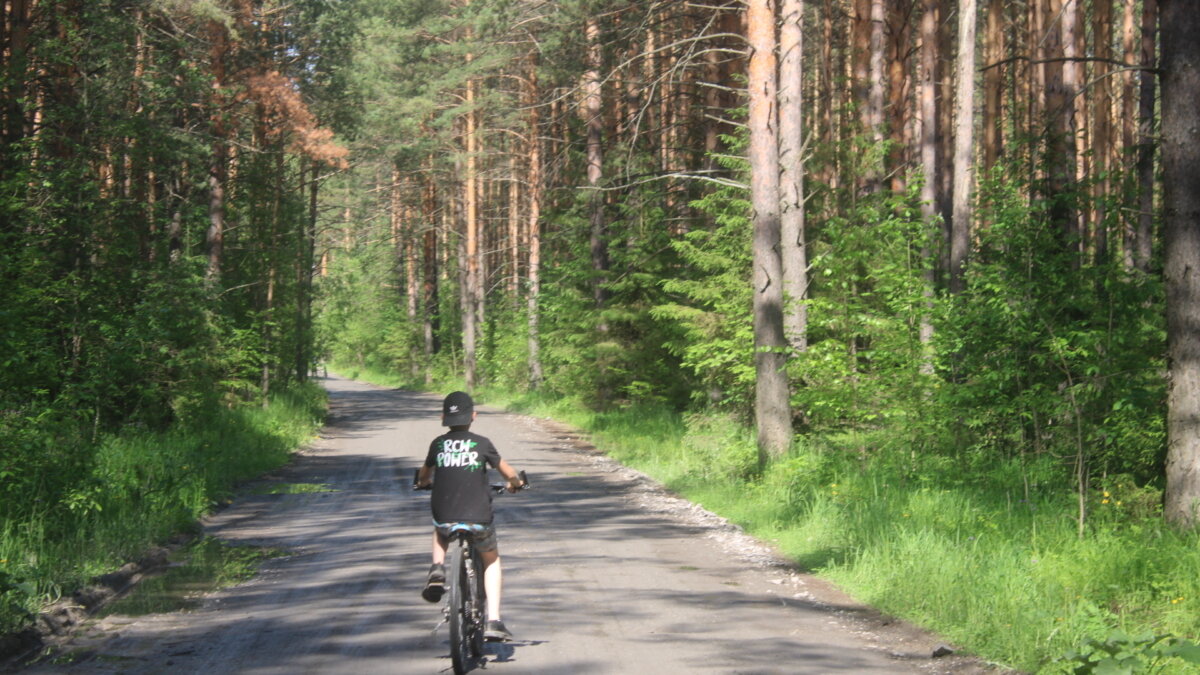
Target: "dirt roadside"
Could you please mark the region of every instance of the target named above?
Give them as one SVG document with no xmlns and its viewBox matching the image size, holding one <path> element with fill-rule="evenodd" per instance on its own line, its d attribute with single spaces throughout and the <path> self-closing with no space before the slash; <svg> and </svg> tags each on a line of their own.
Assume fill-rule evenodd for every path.
<svg viewBox="0 0 1200 675">
<path fill-rule="evenodd" d="M 518 640 L 489 648 L 486 670 L 514 673 L 691 673 L 1004 673 L 960 653 L 933 656 L 951 647 L 933 635 L 856 603 L 827 582 L 801 573 L 770 548 L 724 520 L 669 493 L 648 478 L 606 458 L 572 430 L 547 421 L 483 409 L 474 429 L 492 438 L 510 463 L 531 473 L 535 489 L 495 500 L 505 571 L 504 618 Z M 438 432 L 438 398 L 330 378 L 331 418 L 320 439 L 269 481 L 328 485 L 329 492 L 246 495 L 205 523 L 205 533 L 236 543 L 284 548 L 292 554 L 266 562 L 254 581 L 208 595 L 197 610 L 139 617 L 112 616 L 91 621 L 26 672 L 119 673 L 209 672 L 298 673 L 439 673 L 449 669 L 448 647 L 438 608 L 423 602 L 418 593 L 428 562 L 428 501 L 406 487 L 429 442 Z"/>
</svg>

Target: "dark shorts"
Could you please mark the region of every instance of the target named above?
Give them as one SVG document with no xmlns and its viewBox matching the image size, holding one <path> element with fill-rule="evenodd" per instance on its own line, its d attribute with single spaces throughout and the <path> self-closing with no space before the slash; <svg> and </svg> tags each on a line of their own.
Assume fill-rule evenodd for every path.
<svg viewBox="0 0 1200 675">
<path fill-rule="evenodd" d="M 436 529 L 443 536 L 448 536 L 453 525 L 464 525 L 468 527 L 473 535 L 476 549 L 483 552 L 488 552 L 497 550 L 498 545 L 494 526 L 490 524 L 466 523 L 456 523 L 444 524 L 433 521 Z"/>
</svg>

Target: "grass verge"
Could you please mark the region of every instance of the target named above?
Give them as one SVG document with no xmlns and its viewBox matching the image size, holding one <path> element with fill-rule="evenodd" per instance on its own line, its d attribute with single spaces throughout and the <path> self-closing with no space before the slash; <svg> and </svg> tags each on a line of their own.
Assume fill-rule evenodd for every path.
<svg viewBox="0 0 1200 675">
<path fill-rule="evenodd" d="M 284 464 L 295 449 L 312 437 L 322 421 L 325 407 L 325 392 L 314 384 L 276 393 L 269 405 L 216 409 L 200 423 L 159 433 L 132 432 L 101 438 L 94 444 L 53 450 L 71 456 L 71 461 L 61 463 L 73 472 L 69 477 L 55 476 L 53 481 L 32 482 L 20 493 L 9 492 L 0 496 L 0 589 L 0 633 L 16 630 L 30 621 L 41 605 L 69 594 L 92 578 L 119 566 L 175 533 L 193 528 L 197 519 L 229 498 L 236 484 Z"/>
</svg>

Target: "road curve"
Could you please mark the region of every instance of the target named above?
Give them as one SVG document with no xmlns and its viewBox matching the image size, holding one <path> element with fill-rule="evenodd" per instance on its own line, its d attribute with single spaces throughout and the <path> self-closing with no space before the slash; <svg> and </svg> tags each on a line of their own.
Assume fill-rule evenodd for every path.
<svg viewBox="0 0 1200 675">
<path fill-rule="evenodd" d="M 582 447 L 564 431 L 535 419 L 482 408 L 474 430 L 491 437 L 510 464 L 529 472 L 535 489 L 496 498 L 498 530 L 505 574 L 504 619 L 518 639 L 508 644 L 490 644 L 484 671 L 498 675 L 605 673 L 845 673 L 984 672 L 964 660 L 930 658 L 936 639 L 858 606 L 818 580 L 791 572 L 765 549 L 723 522 L 663 492 L 649 481 Z M 268 481 L 328 484 L 330 492 L 245 496 L 204 523 L 207 533 L 237 543 L 285 548 L 291 555 L 268 561 L 253 581 L 209 595 L 196 610 L 138 617 L 111 616 L 94 622 L 60 650 L 75 657 L 26 669 L 32 673 L 239 673 L 291 675 L 299 673 L 432 674 L 450 671 L 447 634 L 439 609 L 418 596 L 429 560 L 428 496 L 406 487 L 430 440 L 439 433 L 439 397 L 330 378 L 331 416 L 319 440 Z"/>
</svg>

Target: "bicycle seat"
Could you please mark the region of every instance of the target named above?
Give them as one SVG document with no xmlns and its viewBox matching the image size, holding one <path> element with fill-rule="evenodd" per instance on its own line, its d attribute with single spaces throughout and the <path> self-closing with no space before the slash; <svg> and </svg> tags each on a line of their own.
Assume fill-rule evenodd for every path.
<svg viewBox="0 0 1200 675">
<path fill-rule="evenodd" d="M 456 522 L 452 523 L 439 524 L 437 528 L 447 536 L 456 533 L 464 533 L 473 536 L 483 531 L 488 526 L 483 524 L 473 523 Z"/>
</svg>

